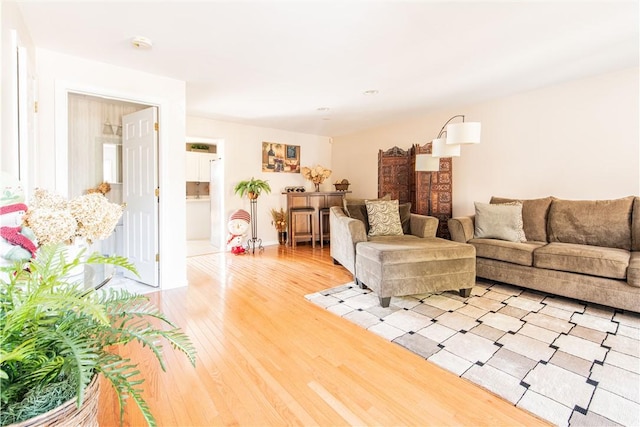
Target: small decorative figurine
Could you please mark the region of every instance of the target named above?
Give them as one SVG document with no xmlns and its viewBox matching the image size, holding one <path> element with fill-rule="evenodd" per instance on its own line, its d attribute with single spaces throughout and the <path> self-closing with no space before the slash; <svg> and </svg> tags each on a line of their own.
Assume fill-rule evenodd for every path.
<svg viewBox="0 0 640 427">
<path fill-rule="evenodd" d="M 244 254 L 246 250 L 242 245 L 243 238 L 246 236 L 250 225 L 250 214 L 244 210 L 241 209 L 234 211 L 230 217 L 228 224 L 228 230 L 230 234 L 227 244 L 232 245 L 231 252 L 236 255 Z"/>
<path fill-rule="evenodd" d="M 17 261 L 27 261 L 35 255 L 37 248 L 34 234 L 29 228 L 22 225 L 22 217 L 28 209 L 25 203 L 24 193 L 20 182 L 7 173 L 2 172 L 0 184 L 0 265 L 10 265 Z"/>
</svg>

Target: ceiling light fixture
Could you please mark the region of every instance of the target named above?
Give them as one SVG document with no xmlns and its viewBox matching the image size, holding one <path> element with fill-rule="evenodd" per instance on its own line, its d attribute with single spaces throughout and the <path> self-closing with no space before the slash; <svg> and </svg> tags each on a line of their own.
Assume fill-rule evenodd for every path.
<svg viewBox="0 0 640 427">
<path fill-rule="evenodd" d="M 317 111 L 328 111 L 331 109 L 328 107 L 321 107 L 317 108 Z"/>
<path fill-rule="evenodd" d="M 148 38 L 141 36 L 136 36 L 132 38 L 131 42 L 134 47 L 138 49 L 151 49 L 152 45 L 153 45 L 152 41 Z"/>
<path fill-rule="evenodd" d="M 363 92 L 363 94 L 367 96 L 374 95 L 378 94 L 380 92 L 377 90 L 368 90 Z"/>
</svg>

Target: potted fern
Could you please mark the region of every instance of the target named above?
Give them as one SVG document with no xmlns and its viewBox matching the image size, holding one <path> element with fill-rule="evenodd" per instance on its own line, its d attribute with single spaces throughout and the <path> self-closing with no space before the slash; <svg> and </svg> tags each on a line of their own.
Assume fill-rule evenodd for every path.
<svg viewBox="0 0 640 427">
<path fill-rule="evenodd" d="M 135 271 L 135 267 L 124 257 L 109 257 L 98 254 L 87 255 L 86 245 L 77 245 L 78 238 L 89 243 L 104 239 L 111 234 L 122 213 L 122 206 L 108 202 L 103 194 L 90 193 L 69 201 L 59 195 L 37 188 L 29 207 L 24 203 L 24 194 L 18 181 L 3 173 L 0 177 L 0 233 L 0 425 L 24 426 L 43 425 L 97 425 L 98 376 L 102 375 L 115 389 L 123 418 L 125 398 L 132 397 L 150 426 L 155 426 L 155 421 L 142 395 L 143 378 L 135 363 L 118 355 L 119 347 L 135 341 L 147 347 L 165 370 L 161 343 L 165 341 L 184 354 L 195 364 L 195 349 L 187 336 L 167 319 L 146 297 L 123 290 L 98 290 L 84 284 L 84 265 L 103 264 Z"/>
<path fill-rule="evenodd" d="M 12 266 L 0 268 L 3 273 L 0 280 L 0 425 L 30 425 L 34 418 L 41 424 L 66 422 L 70 425 L 97 425 L 97 420 L 88 421 L 83 417 L 97 417 L 98 375 L 102 375 L 114 386 L 120 405 L 122 418 L 126 396 L 131 397 L 138 406 L 150 426 L 157 425 L 142 395 L 143 380 L 135 362 L 120 357 L 116 347 L 136 341 L 147 347 L 165 370 L 161 344 L 162 339 L 183 353 L 195 364 L 195 349 L 187 336 L 167 319 L 145 296 L 131 293 L 125 290 L 88 290 L 82 280 L 70 281 L 70 272 L 80 264 L 109 264 L 134 271 L 134 266 L 122 257 L 106 257 L 97 253 L 86 257 L 81 254 L 69 260 L 65 244 L 40 246 L 36 257 L 25 264 L 18 262 Z M 80 418 L 60 418 L 61 407 L 68 412 L 73 405 L 77 408 L 76 413 L 63 416 Z M 93 414 L 82 413 L 84 404 L 92 400 Z"/>
<path fill-rule="evenodd" d="M 234 188 L 235 193 L 242 197 L 246 194 L 249 199 L 257 199 L 263 191 L 268 194 L 271 192 L 271 188 L 267 181 L 265 180 L 256 179 L 252 177 L 250 180 L 244 180 L 239 182 Z"/>
</svg>

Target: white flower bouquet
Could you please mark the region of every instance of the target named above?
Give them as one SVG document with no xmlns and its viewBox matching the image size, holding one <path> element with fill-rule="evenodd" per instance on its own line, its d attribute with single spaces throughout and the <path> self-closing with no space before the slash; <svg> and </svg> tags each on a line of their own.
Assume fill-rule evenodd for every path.
<svg viewBox="0 0 640 427">
<path fill-rule="evenodd" d="M 92 193 L 80 196 L 68 201 L 61 196 L 42 189 L 37 189 L 23 218 L 23 224 L 31 229 L 35 235 L 39 245 L 62 243 L 71 243 L 75 237 L 83 237 L 88 243 L 108 238 L 115 228 L 124 210 L 121 205 L 109 202 L 107 198 L 101 193 Z"/>
</svg>

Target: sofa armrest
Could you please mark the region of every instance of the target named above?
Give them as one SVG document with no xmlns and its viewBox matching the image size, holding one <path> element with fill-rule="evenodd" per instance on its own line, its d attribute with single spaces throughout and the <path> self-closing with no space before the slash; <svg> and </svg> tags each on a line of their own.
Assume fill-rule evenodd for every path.
<svg viewBox="0 0 640 427">
<path fill-rule="evenodd" d="M 367 241 L 367 236 L 364 223 L 360 220 L 348 217 L 344 212 L 343 208 L 338 206 L 334 206 L 330 208 L 329 221 L 330 219 L 330 253 L 332 258 L 343 266 L 355 276 L 355 267 L 356 245 L 358 243 Z"/>
<path fill-rule="evenodd" d="M 439 220 L 435 217 L 416 214 L 412 213 L 410 217 L 410 234 L 419 237 L 423 238 L 428 237 L 435 237 L 438 228 Z"/>
<path fill-rule="evenodd" d="M 474 237 L 474 216 L 467 216 L 465 217 L 460 217 L 452 218 L 448 220 L 448 226 L 451 237 L 451 240 L 462 243 L 466 243 Z"/>
</svg>

